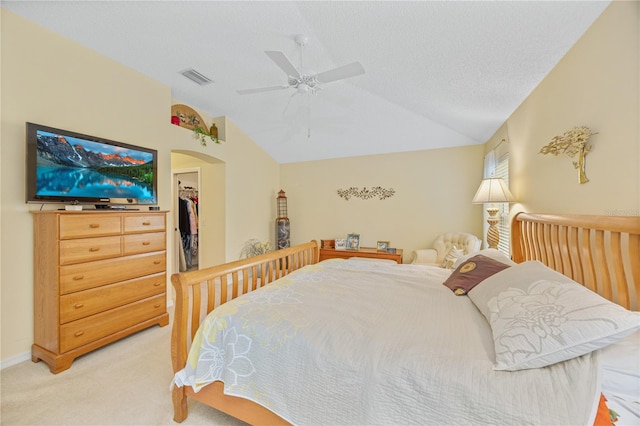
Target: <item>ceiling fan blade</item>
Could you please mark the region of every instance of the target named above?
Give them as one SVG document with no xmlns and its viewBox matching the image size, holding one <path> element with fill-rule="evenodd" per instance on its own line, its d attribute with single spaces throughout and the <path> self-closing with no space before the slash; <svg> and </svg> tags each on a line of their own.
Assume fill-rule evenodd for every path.
<svg viewBox="0 0 640 426">
<path fill-rule="evenodd" d="M 245 89 L 237 90 L 237 93 L 242 95 L 246 94 L 250 94 L 263 92 L 279 90 L 286 89 L 290 87 L 291 86 L 285 85 L 279 85 L 277 86 L 273 86 L 260 88 L 250 89 Z"/>
<path fill-rule="evenodd" d="M 363 74 L 365 73 L 363 66 L 359 62 L 355 62 L 350 64 L 330 70 L 320 73 L 315 76 L 319 83 L 326 83 L 338 80 L 344 79 Z"/>
<path fill-rule="evenodd" d="M 288 76 L 292 76 L 300 79 L 300 75 L 298 71 L 295 67 L 286 56 L 283 52 L 279 51 L 264 51 Z"/>
</svg>

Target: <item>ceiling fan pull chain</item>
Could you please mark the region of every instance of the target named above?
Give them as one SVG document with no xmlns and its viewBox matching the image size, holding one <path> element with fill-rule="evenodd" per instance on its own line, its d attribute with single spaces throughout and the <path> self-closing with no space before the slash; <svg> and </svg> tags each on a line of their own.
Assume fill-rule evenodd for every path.
<svg viewBox="0 0 640 426">
<path fill-rule="evenodd" d="M 298 92 L 294 92 L 290 97 L 290 98 L 285 107 L 282 114 L 283 118 L 285 117 L 286 113 L 291 102 L 291 101 L 296 94 Z"/>
</svg>

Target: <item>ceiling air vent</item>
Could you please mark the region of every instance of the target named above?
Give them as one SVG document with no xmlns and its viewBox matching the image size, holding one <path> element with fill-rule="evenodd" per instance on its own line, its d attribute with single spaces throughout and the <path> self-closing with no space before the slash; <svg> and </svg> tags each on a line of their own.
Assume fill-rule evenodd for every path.
<svg viewBox="0 0 640 426">
<path fill-rule="evenodd" d="M 182 75 L 199 85 L 206 85 L 213 82 L 211 79 L 205 76 L 191 68 L 181 72 Z"/>
</svg>

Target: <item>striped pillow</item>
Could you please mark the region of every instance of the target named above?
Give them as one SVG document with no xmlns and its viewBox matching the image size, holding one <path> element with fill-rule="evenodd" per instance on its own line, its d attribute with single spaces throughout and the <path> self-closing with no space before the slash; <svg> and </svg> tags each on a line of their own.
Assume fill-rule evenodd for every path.
<svg viewBox="0 0 640 426">
<path fill-rule="evenodd" d="M 441 266 L 444 268 L 449 269 L 453 269 L 453 266 L 456 260 L 460 257 L 464 255 L 464 251 L 462 249 L 458 249 L 455 245 L 451 247 L 451 248 L 445 257 Z"/>
</svg>

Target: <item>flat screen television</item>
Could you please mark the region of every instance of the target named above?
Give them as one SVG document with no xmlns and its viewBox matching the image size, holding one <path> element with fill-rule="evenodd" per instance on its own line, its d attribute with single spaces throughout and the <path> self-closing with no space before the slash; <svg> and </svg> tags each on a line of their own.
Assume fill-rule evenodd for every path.
<svg viewBox="0 0 640 426">
<path fill-rule="evenodd" d="M 27 203 L 50 203 L 95 204 L 97 208 L 120 207 L 131 204 L 156 204 L 157 182 L 157 154 L 156 150 L 54 128 L 32 123 L 26 123 L 27 163 Z"/>
</svg>

